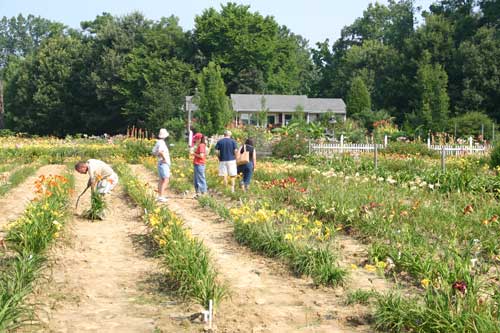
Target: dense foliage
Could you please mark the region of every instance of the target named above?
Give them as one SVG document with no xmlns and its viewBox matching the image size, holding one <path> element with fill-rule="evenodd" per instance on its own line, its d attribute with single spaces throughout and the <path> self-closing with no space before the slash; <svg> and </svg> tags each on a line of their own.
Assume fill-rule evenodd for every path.
<svg viewBox="0 0 500 333">
<path fill-rule="evenodd" d="M 500 120 L 500 59 L 499 7 L 495 0 L 439 0 L 422 12 L 423 22 L 418 26 L 415 20 L 421 9 L 415 7 L 413 0 L 390 0 L 387 5 L 378 3 L 370 4 L 360 17 L 342 30 L 340 38 L 331 45 L 327 40 L 311 48 L 306 40 L 278 23 L 275 18 L 251 11 L 248 6 L 231 3 L 221 6 L 220 10 L 209 8 L 195 18 L 195 28 L 191 31 L 183 31 L 174 15 L 157 21 L 149 20 L 139 13 L 118 17 L 105 13 L 81 24 L 81 29 L 70 29 L 59 23 L 32 16 L 3 17 L 0 21 L 0 78 L 4 84 L 5 121 L 8 129 L 42 134 L 50 134 L 122 132 L 129 126 L 153 129 L 168 127 L 176 137 L 183 135 L 185 95 L 192 95 L 199 84 L 197 77 L 210 63 L 220 67 L 220 74 L 226 87 L 226 93 L 306 94 L 312 97 L 344 98 L 349 109 L 358 114 L 368 128 L 373 127 L 370 112 L 381 111 L 409 130 L 434 131 L 449 130 L 449 117 L 459 118 L 471 112 L 480 112 L 496 121 Z"/>
</svg>

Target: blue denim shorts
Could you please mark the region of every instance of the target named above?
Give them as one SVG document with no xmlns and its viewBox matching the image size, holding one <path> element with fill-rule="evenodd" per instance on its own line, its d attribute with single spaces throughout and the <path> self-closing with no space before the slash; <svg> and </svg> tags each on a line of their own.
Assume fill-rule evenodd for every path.
<svg viewBox="0 0 500 333">
<path fill-rule="evenodd" d="M 159 176 L 161 179 L 170 178 L 170 165 L 166 163 L 158 163 L 158 172 Z"/>
</svg>

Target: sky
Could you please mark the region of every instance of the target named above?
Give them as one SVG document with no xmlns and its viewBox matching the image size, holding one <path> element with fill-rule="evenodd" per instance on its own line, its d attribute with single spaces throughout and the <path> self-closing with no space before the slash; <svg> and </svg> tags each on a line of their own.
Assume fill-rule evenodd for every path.
<svg viewBox="0 0 500 333">
<path fill-rule="evenodd" d="M 172 15 L 178 16 L 180 24 L 184 30 L 191 30 L 194 26 L 194 19 L 196 15 L 201 15 L 204 9 L 211 7 L 218 8 L 228 1 L 210 0 L 0 0 L 0 17 L 5 16 L 9 17 L 16 16 L 21 13 L 25 16 L 31 14 L 59 22 L 74 28 L 79 28 L 81 21 L 93 20 L 97 15 L 107 12 L 117 16 L 122 16 L 134 11 L 138 11 L 144 14 L 146 18 L 155 20 Z M 256 11 L 265 16 L 273 16 L 280 25 L 286 25 L 293 33 L 301 35 L 309 40 L 309 45 L 314 46 L 316 42 L 321 42 L 328 38 L 332 42 L 339 38 L 341 29 L 345 26 L 351 24 L 356 18 L 360 17 L 371 1 L 366 0 L 246 0 L 246 1 L 235 0 L 231 2 L 250 5 L 251 11 Z M 415 5 L 427 9 L 434 0 L 415 0 Z M 386 4 L 387 0 L 379 0 L 380 3 Z"/>
</svg>

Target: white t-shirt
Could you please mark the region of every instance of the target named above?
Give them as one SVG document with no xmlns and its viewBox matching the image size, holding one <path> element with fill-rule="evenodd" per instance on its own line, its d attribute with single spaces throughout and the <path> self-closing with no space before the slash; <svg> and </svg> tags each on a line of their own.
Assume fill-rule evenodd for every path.
<svg viewBox="0 0 500 333">
<path fill-rule="evenodd" d="M 107 164 L 102 161 L 94 159 L 90 159 L 87 161 L 88 167 L 88 173 L 92 183 L 94 183 L 100 180 L 101 179 L 107 178 L 112 176 L 116 174 L 115 173 L 111 167 Z"/>
<path fill-rule="evenodd" d="M 166 162 L 170 166 L 171 162 L 169 154 L 169 150 L 164 140 L 163 139 L 159 139 L 156 143 L 152 150 L 153 155 L 158 156 L 158 157 L 159 162 L 164 160 L 160 154 L 162 151 L 164 156 L 165 156 Z"/>
</svg>

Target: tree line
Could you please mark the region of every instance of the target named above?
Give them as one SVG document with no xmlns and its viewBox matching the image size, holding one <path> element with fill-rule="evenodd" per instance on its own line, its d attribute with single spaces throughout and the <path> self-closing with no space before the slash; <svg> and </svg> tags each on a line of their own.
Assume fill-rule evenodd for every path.
<svg viewBox="0 0 500 333">
<path fill-rule="evenodd" d="M 387 5 L 370 4 L 360 17 L 341 30 L 341 37 L 332 44 L 328 40 L 311 47 L 303 37 L 294 33 L 271 17 L 252 11 L 249 6 L 228 3 L 219 9 L 209 8 L 196 17 L 193 30 L 183 31 L 175 15 L 151 21 L 136 11 L 120 18 L 104 12 L 93 20 L 81 22 L 81 29 L 71 29 L 60 23 L 33 16 L 3 17 L 0 21 L 0 77 L 3 82 L 4 120 L 6 127 L 13 130 L 39 134 L 118 133 L 133 125 L 145 128 L 167 127 L 180 136 L 185 128 L 184 97 L 198 92 L 197 100 L 202 111 L 198 116 L 208 132 L 213 132 L 230 118 L 226 100 L 220 96 L 232 93 L 303 94 L 313 97 L 343 98 L 348 104 L 348 115 L 367 123 L 389 118 L 408 131 L 419 129 L 437 131 L 448 130 L 452 120 L 500 121 L 500 2 L 495 0 L 441 0 L 422 10 L 416 7 L 413 0 L 390 0 Z M 417 25 L 416 16 L 422 11 L 423 22 Z"/>
</svg>

